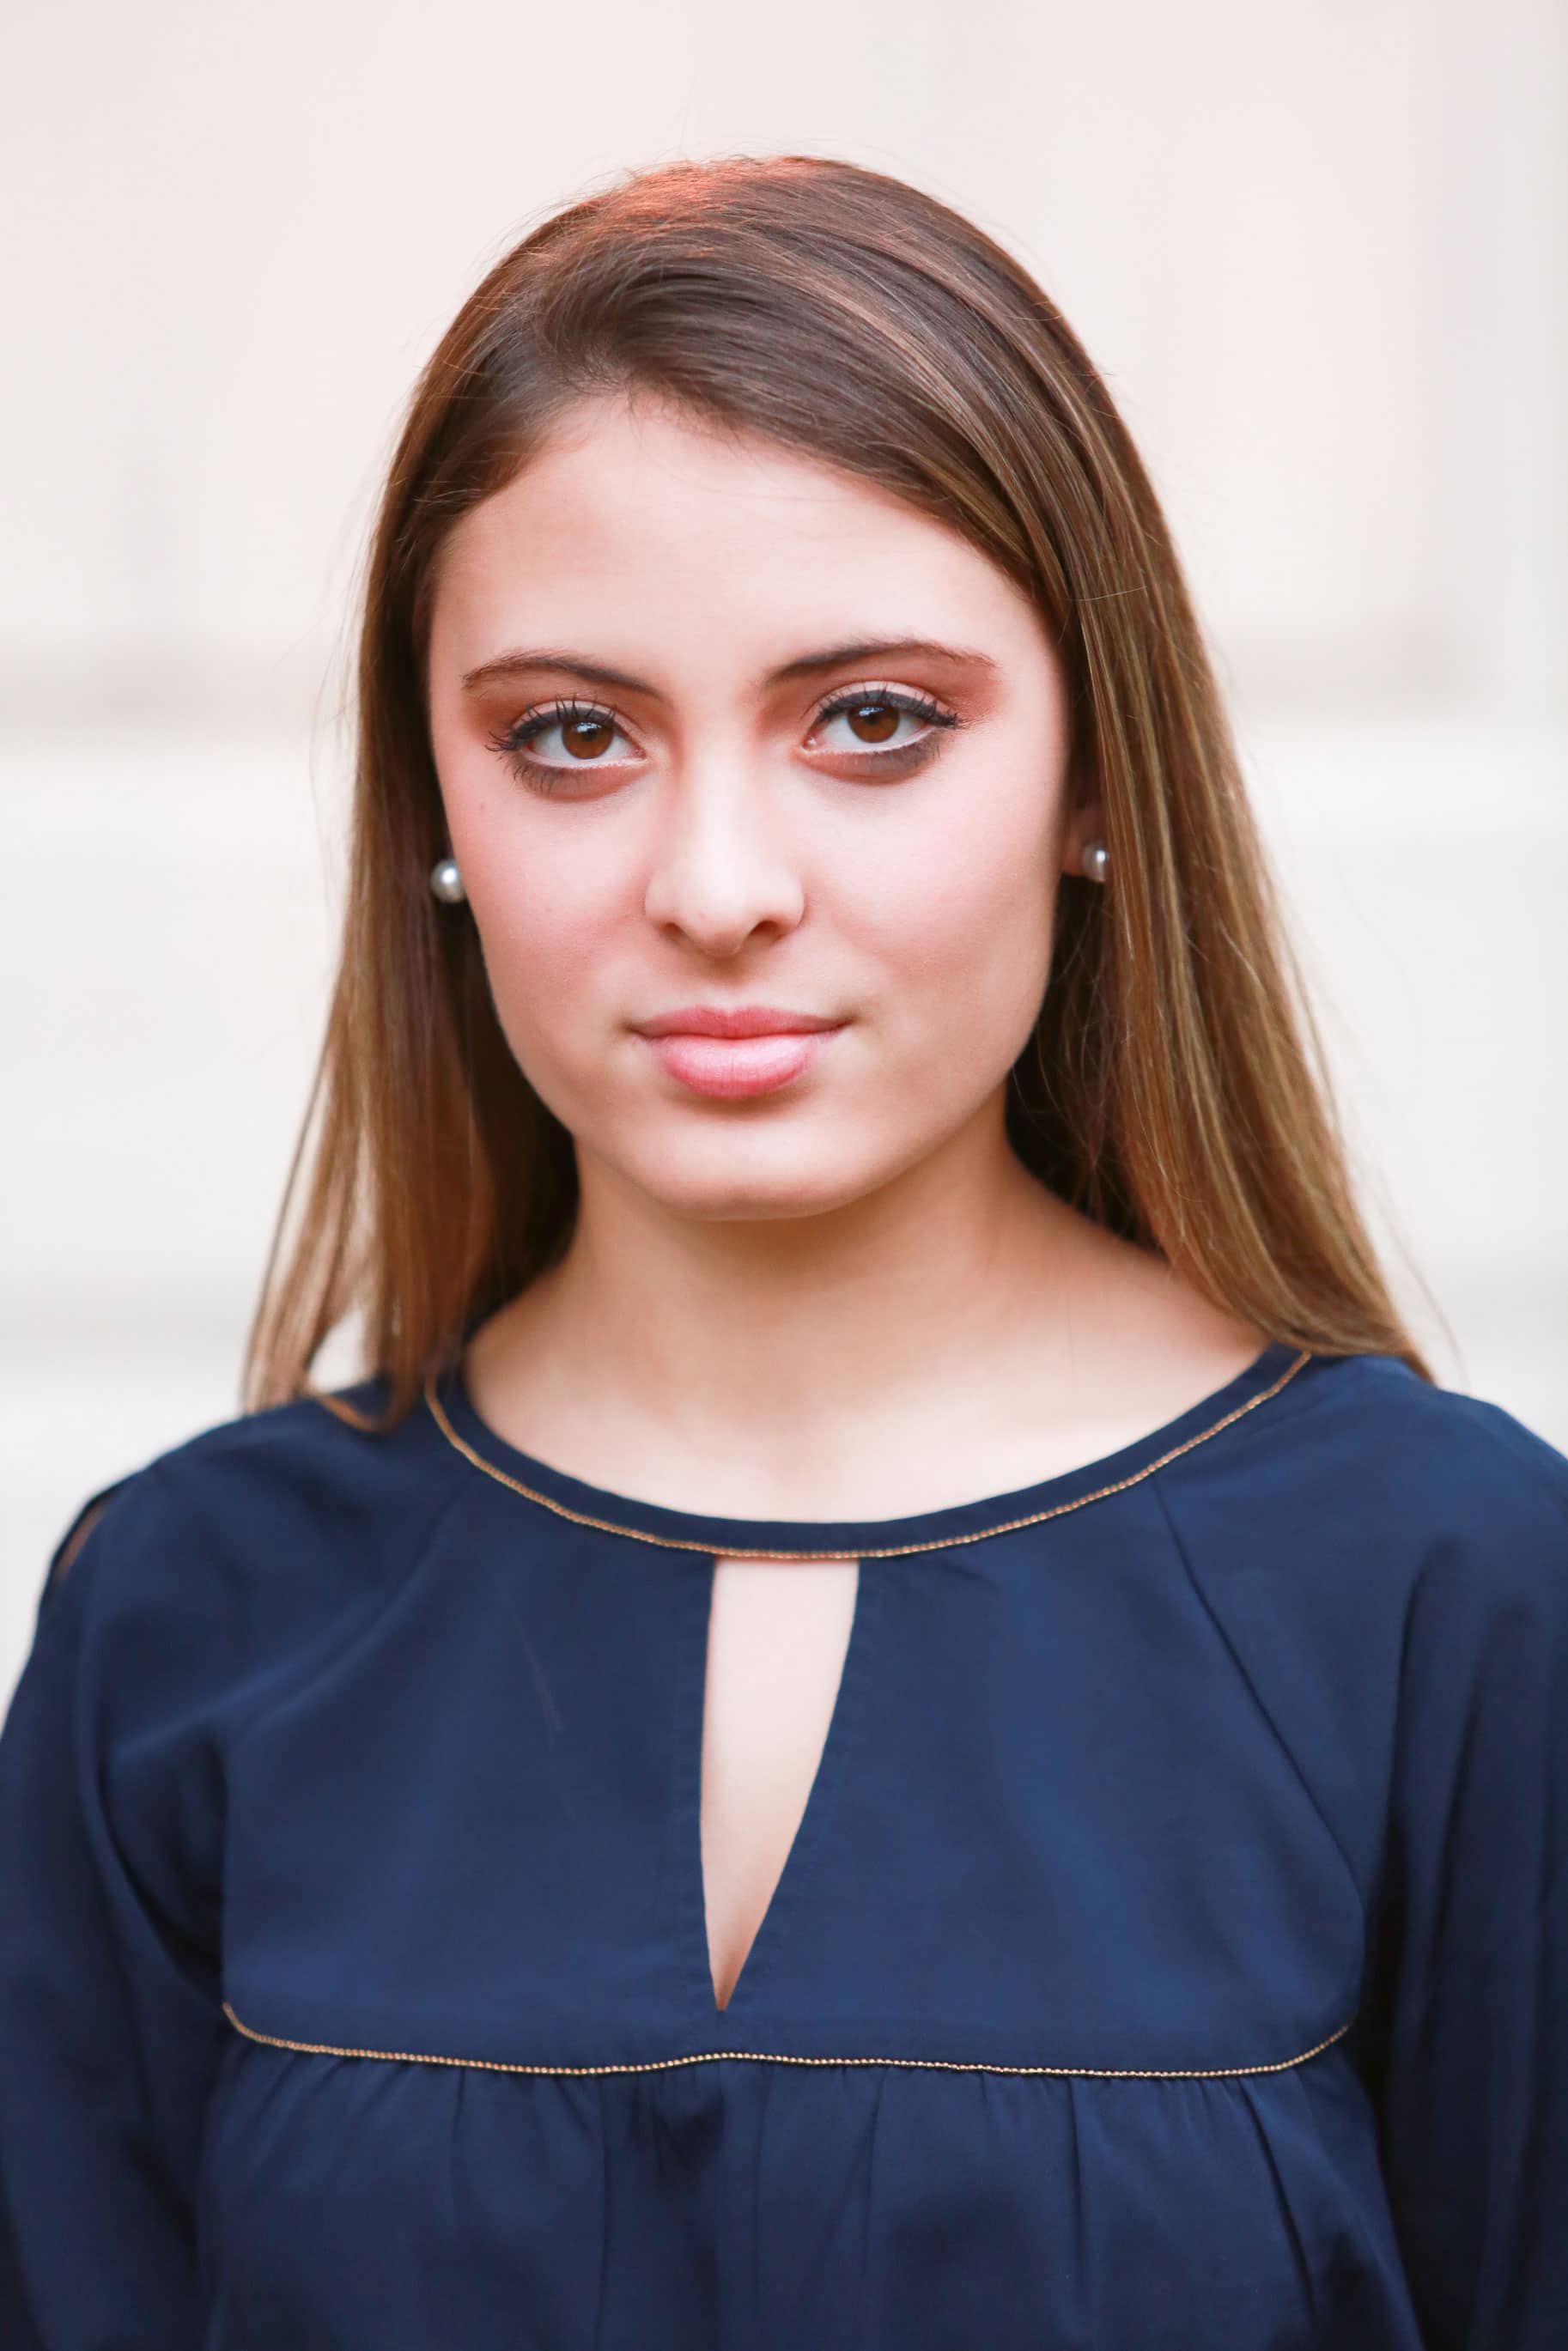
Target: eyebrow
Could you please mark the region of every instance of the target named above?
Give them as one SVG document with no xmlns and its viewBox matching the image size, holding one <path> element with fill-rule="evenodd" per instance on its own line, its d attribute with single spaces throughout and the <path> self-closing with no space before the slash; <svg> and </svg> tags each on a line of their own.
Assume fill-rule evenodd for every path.
<svg viewBox="0 0 1568 2351">
<path fill-rule="evenodd" d="M 847 643 L 803 655 L 767 674 L 758 683 L 759 692 L 854 663 L 887 657 L 914 655 L 998 673 L 1000 664 L 977 648 L 950 645 L 933 640 L 906 636 Z M 473 694 L 493 684 L 541 669 L 559 670 L 602 686 L 662 700 L 658 688 L 647 682 L 559 648 L 515 648 L 463 674 L 463 692 Z"/>
</svg>

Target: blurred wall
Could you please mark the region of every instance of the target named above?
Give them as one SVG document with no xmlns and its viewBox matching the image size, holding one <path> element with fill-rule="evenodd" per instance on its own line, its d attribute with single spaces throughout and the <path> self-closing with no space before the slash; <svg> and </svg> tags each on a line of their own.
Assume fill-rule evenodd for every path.
<svg viewBox="0 0 1568 2351">
<path fill-rule="evenodd" d="M 8 1106 L 0 1356 L 6 1521 L 0 1576 L 0 1687 L 19 1667 L 48 1551 L 87 1493 L 237 1407 L 237 1360 L 319 1038 L 340 879 L 347 741 L 338 717 L 355 562 L 402 401 L 428 349 L 484 267 L 539 217 L 633 165 L 724 152 L 835 152 L 909 177 L 970 213 L 1031 266 L 1089 345 L 1152 465 L 1207 622 L 1394 1280 L 1447 1384 L 1490 1395 L 1567 1448 L 1568 791 L 1565 777 L 1568 24 L 1555 0 L 1302 0 L 1284 10 L 1225 0 L 946 7 L 923 0 L 738 13 L 710 1 L 601 11 L 588 40 L 560 11 L 282 0 L 265 10 L 163 0 L 132 11 L 90 4 L 16 19 L 1 108 L 9 517 L 0 575 L 0 757 L 9 859 L 3 941 Z"/>
</svg>

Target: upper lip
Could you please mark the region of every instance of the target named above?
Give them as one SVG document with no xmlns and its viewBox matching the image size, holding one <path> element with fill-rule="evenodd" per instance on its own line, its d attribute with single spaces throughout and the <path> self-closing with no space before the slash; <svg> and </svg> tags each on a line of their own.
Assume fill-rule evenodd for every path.
<svg viewBox="0 0 1568 2351">
<path fill-rule="evenodd" d="M 712 1006 L 690 1005 L 635 1024 L 638 1032 L 652 1038 L 679 1032 L 733 1039 L 772 1033 L 818 1031 L 841 1025 L 837 1019 L 773 1007 L 753 1005 L 729 1009 Z"/>
</svg>

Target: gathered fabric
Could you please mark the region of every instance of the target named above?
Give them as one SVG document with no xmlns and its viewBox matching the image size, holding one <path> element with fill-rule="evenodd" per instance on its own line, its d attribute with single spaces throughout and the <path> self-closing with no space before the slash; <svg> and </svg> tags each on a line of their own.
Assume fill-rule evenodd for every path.
<svg viewBox="0 0 1568 2351">
<path fill-rule="evenodd" d="M 0 2341 L 59 2351 L 1563 2351 L 1568 2305 L 1568 1459 L 1500 1407 L 1432 1387 L 1391 1356 L 1321 1357 L 1276 1342 L 1216 1395 L 1118 1453 L 1009 1494 L 877 1522 L 746 1520 L 640 1502 L 569 1476 L 498 1438 L 450 1372 L 396 1430 L 371 1436 L 310 1398 L 209 1429 L 90 1498 L 57 1550 L 0 1742 Z M 705 1666 L 716 1560 L 820 1553 L 861 1560 L 853 1622 L 828 1733 L 797 1835 L 727 2008 L 716 2007 L 705 1923 L 699 1827 Z"/>
</svg>

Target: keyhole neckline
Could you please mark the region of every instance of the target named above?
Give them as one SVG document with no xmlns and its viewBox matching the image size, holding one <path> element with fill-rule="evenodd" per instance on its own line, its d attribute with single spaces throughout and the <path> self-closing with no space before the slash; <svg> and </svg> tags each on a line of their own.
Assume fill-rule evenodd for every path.
<svg viewBox="0 0 1568 2351">
<path fill-rule="evenodd" d="M 708 1928 L 708 1898 L 703 1836 L 703 1774 L 707 1727 L 707 1676 L 719 1577 L 727 1554 L 710 1554 L 690 1586 L 693 1617 L 681 1749 L 680 1798 L 694 1970 L 703 2012 L 711 2022 L 737 2015 L 744 2022 L 767 1994 L 779 1967 L 788 1963 L 789 1923 L 810 1883 L 819 1847 L 829 1834 L 858 1743 L 874 1624 L 886 1587 L 865 1575 L 863 1562 L 857 1561 L 850 1623 L 821 1747 L 784 1858 L 725 2002 L 718 2001 Z"/>
<path fill-rule="evenodd" d="M 583 1524 L 646 1542 L 727 1557 L 874 1558 L 928 1551 L 997 1536 L 1112 1496 L 1264 1405 L 1308 1366 L 1337 1362 L 1276 1339 L 1222 1386 L 1139 1438 L 1092 1461 L 1005 1492 L 907 1515 L 878 1520 L 799 1520 L 725 1516 L 684 1510 L 618 1493 L 559 1469 L 507 1441 L 482 1418 L 468 1395 L 460 1360 L 426 1374 L 424 1402 L 449 1446 L 473 1468 L 540 1507 Z"/>
</svg>

